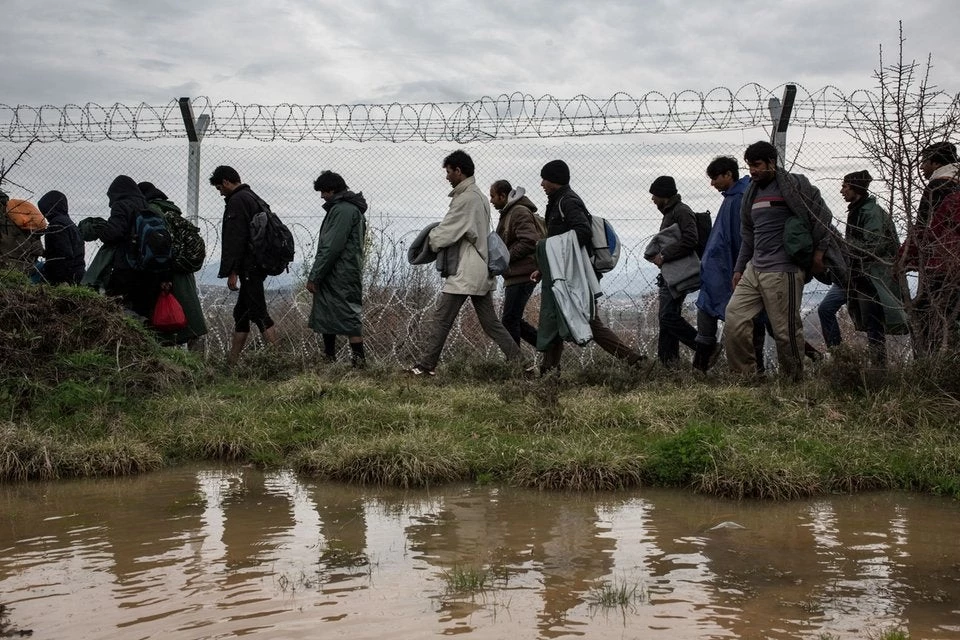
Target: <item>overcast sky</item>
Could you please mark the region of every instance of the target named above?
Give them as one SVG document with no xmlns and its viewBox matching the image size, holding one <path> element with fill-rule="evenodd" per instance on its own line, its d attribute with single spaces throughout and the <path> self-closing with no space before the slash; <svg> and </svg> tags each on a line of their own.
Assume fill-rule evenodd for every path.
<svg viewBox="0 0 960 640">
<path fill-rule="evenodd" d="M 898 20 L 903 20 L 908 58 L 934 57 L 934 80 L 944 89 L 956 93 L 960 71 L 960 7 L 955 0 L 788 0 L 784 1 L 654 0 L 206 0 L 0 0 L 8 37 L 0 67 L 0 103 L 38 105 L 138 103 L 164 104 L 181 95 L 259 104 L 297 103 L 302 104 L 457 101 L 518 91 L 535 95 L 607 97 L 620 90 L 637 96 L 649 91 L 707 90 L 756 82 L 769 88 L 795 81 L 810 90 L 833 84 L 845 91 L 872 87 L 880 43 L 893 61 L 898 43 Z"/>
</svg>

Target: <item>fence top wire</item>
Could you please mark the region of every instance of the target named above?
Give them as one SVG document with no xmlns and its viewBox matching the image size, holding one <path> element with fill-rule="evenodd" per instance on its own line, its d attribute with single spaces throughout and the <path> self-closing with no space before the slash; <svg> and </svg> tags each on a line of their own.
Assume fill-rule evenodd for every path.
<svg viewBox="0 0 960 640">
<path fill-rule="evenodd" d="M 661 134 L 750 129 L 769 123 L 769 99 L 781 96 L 784 85 L 769 89 L 753 82 L 735 90 L 719 87 L 703 92 L 688 90 L 668 95 L 654 90 L 637 97 L 621 91 L 601 100 L 583 95 L 563 99 L 548 95 L 538 97 L 518 92 L 464 102 L 316 105 L 246 105 L 200 97 L 192 99 L 193 114 L 210 116 L 206 137 L 234 140 L 248 139 L 263 142 L 389 142 L 462 143 L 497 140 L 635 134 Z M 177 99 L 165 105 L 100 105 L 95 103 L 39 106 L 0 104 L 0 140 L 11 142 L 87 142 L 173 139 L 187 137 Z M 792 120 L 796 125 L 824 128 L 843 128 L 857 125 L 868 114 L 878 114 L 884 98 L 871 90 L 857 90 L 847 94 L 832 85 L 811 92 L 798 85 Z M 960 96 L 937 91 L 926 106 L 934 114 L 960 113 Z"/>
</svg>

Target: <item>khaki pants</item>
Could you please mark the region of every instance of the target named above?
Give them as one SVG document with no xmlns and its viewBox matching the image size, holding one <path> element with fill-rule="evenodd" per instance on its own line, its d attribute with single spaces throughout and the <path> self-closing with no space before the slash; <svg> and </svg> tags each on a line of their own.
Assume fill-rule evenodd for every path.
<svg viewBox="0 0 960 640">
<path fill-rule="evenodd" d="M 495 341 L 508 360 L 520 359 L 520 348 L 496 316 L 490 292 L 482 296 L 445 293 L 441 293 L 435 309 L 425 354 L 417 365 L 432 371 L 438 364 L 446 340 L 463 305 L 469 297 L 472 303 L 481 327 L 486 334 Z"/>
<path fill-rule="evenodd" d="M 753 375 L 757 371 L 756 354 L 753 343 L 753 320 L 761 310 L 765 310 L 773 331 L 781 372 L 796 379 L 802 374 L 804 336 L 800 309 L 804 278 L 804 273 L 758 273 L 749 262 L 727 306 L 724 333 L 724 342 L 728 361 L 733 371 L 745 375 Z"/>
</svg>

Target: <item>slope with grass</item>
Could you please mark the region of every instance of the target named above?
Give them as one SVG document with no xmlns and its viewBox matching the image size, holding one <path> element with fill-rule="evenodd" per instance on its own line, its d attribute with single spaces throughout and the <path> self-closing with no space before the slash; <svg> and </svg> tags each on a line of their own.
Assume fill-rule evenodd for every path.
<svg viewBox="0 0 960 640">
<path fill-rule="evenodd" d="M 290 468 L 311 477 L 356 483 L 419 486 L 458 481 L 499 482 L 544 489 L 596 490 L 650 485 L 678 487 L 734 498 L 790 499 L 825 493 L 880 489 L 902 489 L 960 497 L 960 430 L 957 426 L 960 369 L 951 362 L 918 364 L 884 374 L 864 369 L 856 352 L 841 353 L 804 383 L 739 385 L 719 377 L 697 378 L 690 372 L 624 370 L 612 358 L 580 369 L 568 365 L 562 376 L 528 381 L 505 363 L 452 360 L 437 378 L 423 381 L 374 364 L 362 372 L 339 365 L 306 364 L 282 351 L 248 353 L 241 367 L 229 373 L 210 369 L 186 352 L 163 348 L 104 299 L 80 290 L 23 286 L 5 281 L 0 285 L 3 381 L 0 385 L 0 478 L 8 481 L 138 473 L 182 462 L 241 463 Z"/>
</svg>

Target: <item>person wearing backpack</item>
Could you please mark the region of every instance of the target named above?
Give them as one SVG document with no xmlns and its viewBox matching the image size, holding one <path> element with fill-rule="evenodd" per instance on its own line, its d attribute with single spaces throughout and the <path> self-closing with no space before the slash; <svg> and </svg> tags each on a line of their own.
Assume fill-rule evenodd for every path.
<svg viewBox="0 0 960 640">
<path fill-rule="evenodd" d="M 564 161 L 558 159 L 547 162 L 541 169 L 541 185 L 547 197 L 545 217 L 548 238 L 558 236 L 573 230 L 580 247 L 591 247 L 593 233 L 590 215 L 582 199 L 570 188 L 570 169 Z M 540 369 L 541 375 L 559 369 L 565 342 L 556 329 L 560 321 L 549 283 L 544 283 L 541 295 L 540 322 L 537 348 L 544 354 Z M 646 356 L 626 344 L 610 329 L 603 324 L 594 307 L 590 312 L 589 326 L 593 341 L 603 350 L 632 366 L 636 366 L 646 360 Z M 539 267 L 530 275 L 532 281 L 539 282 L 543 271 Z M 550 331 L 543 329 L 548 324 L 555 328 Z M 595 272 L 598 281 L 603 274 Z"/>
<path fill-rule="evenodd" d="M 651 199 L 662 215 L 660 233 L 676 224 L 679 231 L 679 241 L 662 247 L 660 252 L 648 258 L 654 264 L 661 269 L 658 279 L 658 318 L 659 322 L 658 343 L 658 360 L 665 366 L 674 366 L 679 360 L 679 347 L 681 343 L 695 351 L 697 331 L 682 315 L 682 307 L 688 291 L 676 291 L 664 277 L 664 266 L 672 262 L 678 262 L 694 255 L 698 246 L 699 239 L 696 215 L 682 200 L 672 176 L 658 176 L 650 186 Z M 695 274 L 699 278 L 698 263 L 690 258 Z M 695 283 L 690 289 L 699 286 Z"/>
<path fill-rule="evenodd" d="M 69 215 L 67 197 L 59 191 L 50 191 L 39 199 L 38 208 L 47 220 L 49 226 L 43 231 L 44 247 L 44 263 L 43 274 L 45 281 L 52 285 L 63 284 L 79 285 L 85 270 L 84 244 L 77 227 Z"/>
<path fill-rule="evenodd" d="M 323 337 L 324 357 L 331 362 L 336 360 L 336 335 L 347 335 L 351 350 L 351 363 L 354 368 L 363 368 L 366 362 L 362 328 L 362 286 L 364 247 L 366 235 L 366 221 L 364 215 L 368 206 L 362 194 L 351 191 L 340 174 L 324 170 L 313 183 L 314 190 L 320 193 L 326 214 L 320 228 L 315 258 L 306 283 L 306 289 L 314 296 L 308 326 Z"/>
<path fill-rule="evenodd" d="M 198 292 L 194 272 L 188 270 L 198 265 L 192 264 L 188 267 L 180 267 L 180 254 L 188 251 L 205 253 L 201 237 L 200 241 L 200 249 L 189 249 L 183 239 L 177 236 L 176 224 L 187 224 L 196 229 L 188 220 L 182 220 L 182 212 L 176 204 L 169 200 L 165 193 L 150 182 L 139 182 L 138 188 L 144 196 L 150 208 L 169 221 L 174 217 L 180 221 L 174 225 L 168 222 L 176 249 L 177 258 L 170 274 L 171 291 L 183 309 L 188 325 L 183 329 L 169 334 L 160 334 L 160 342 L 179 345 L 186 343 L 190 349 L 198 349 L 198 339 L 207 334 L 208 330 Z M 202 257 L 198 260 L 202 266 Z"/>
<path fill-rule="evenodd" d="M 802 294 L 807 275 L 824 277 L 828 275 L 835 281 L 846 282 L 848 278 L 846 262 L 841 252 L 830 209 L 806 176 L 787 172 L 778 163 L 778 151 L 770 142 L 760 141 L 747 146 L 743 156 L 750 170 L 751 182 L 741 202 L 741 246 L 731 282 L 733 293 L 726 309 L 725 346 L 728 362 L 733 372 L 752 377 L 757 375 L 757 356 L 754 343 L 754 320 L 761 311 L 765 311 L 776 341 L 780 372 L 794 380 L 802 378 L 805 341 L 801 309 Z M 789 247 L 792 236 L 785 232 L 792 226 L 805 228 L 810 250 L 809 260 L 801 263 L 799 254 Z"/>
<path fill-rule="evenodd" d="M 110 208 L 110 217 L 96 228 L 96 236 L 113 255 L 110 274 L 104 286 L 106 295 L 121 298 L 124 307 L 146 321 L 151 315 L 160 290 L 160 283 L 165 274 L 138 269 L 135 258 L 139 251 L 135 230 L 137 218 L 150 209 L 133 178 L 125 175 L 119 175 L 111 183 L 107 192 Z"/>
<path fill-rule="evenodd" d="M 242 183 L 239 174 L 233 167 L 222 165 L 215 168 L 208 180 L 225 199 L 225 208 L 222 224 L 221 247 L 221 259 L 218 277 L 227 279 L 228 290 L 239 292 L 233 312 L 234 330 L 226 363 L 231 366 L 236 364 L 249 337 L 251 323 L 256 325 L 267 343 L 275 345 L 278 339 L 273 319 L 269 315 L 266 303 L 264 287 L 266 276 L 254 261 L 250 239 L 250 222 L 267 204 L 246 184 Z"/>
<path fill-rule="evenodd" d="M 501 179 L 493 183 L 490 188 L 490 204 L 500 213 L 496 231 L 508 248 L 510 255 L 510 264 L 504 275 L 504 296 L 501 322 L 519 346 L 521 338 L 535 348 L 537 341 L 537 328 L 528 323 L 523 317 L 526 306 L 537 284 L 529 279 L 530 274 L 537 269 L 535 255 L 537 242 L 546 237 L 545 225 L 536 214 L 537 207 L 525 194 L 523 187 L 513 189 L 509 181 Z"/>
<path fill-rule="evenodd" d="M 496 316 L 492 299 L 495 282 L 489 271 L 487 261 L 487 239 L 490 227 L 490 207 L 484 193 L 476 186 L 473 159 L 465 152 L 457 149 L 442 161 L 447 180 L 453 188 L 448 195 L 451 199 L 448 211 L 440 223 L 430 231 L 428 236 L 429 248 L 435 252 L 445 248 L 456 251 L 458 256 L 457 271 L 446 277 L 433 316 L 425 350 L 416 364 L 406 371 L 411 375 L 421 377 L 434 376 L 445 342 L 464 303 L 470 298 L 483 331 L 496 342 L 508 361 L 521 359 L 520 348 Z"/>
</svg>

